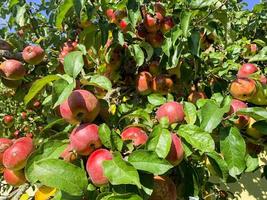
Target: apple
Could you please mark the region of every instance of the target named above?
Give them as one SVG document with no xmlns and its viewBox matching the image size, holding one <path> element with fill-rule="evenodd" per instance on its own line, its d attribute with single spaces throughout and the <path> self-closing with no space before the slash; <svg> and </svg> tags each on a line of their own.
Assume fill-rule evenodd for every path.
<svg viewBox="0 0 267 200">
<path fill-rule="evenodd" d="M 123 18 L 127 17 L 127 12 L 124 10 L 117 10 L 114 12 L 115 18 L 115 23 L 120 22 Z"/>
<path fill-rule="evenodd" d="M 248 135 L 255 139 L 259 139 L 263 137 L 263 136 L 257 129 L 253 127 L 253 125 L 256 121 L 255 119 L 251 118 L 250 118 L 248 126 L 246 130 L 247 135 Z"/>
<path fill-rule="evenodd" d="M 61 158 L 64 158 L 62 159 L 68 162 L 72 162 L 77 159 L 78 156 L 77 155 L 73 150 L 73 148 L 69 143 L 68 145 L 65 149 L 60 155 Z"/>
<path fill-rule="evenodd" d="M 169 177 L 165 176 L 155 176 L 154 178 L 154 182 L 153 191 L 150 197 L 149 196 L 149 200 L 176 200 L 177 198 L 176 186 L 172 180 Z"/>
<path fill-rule="evenodd" d="M 11 60 L 7 60 L 2 63 L 1 62 L 0 69 L 0 73 L 3 77 L 4 78 L 10 80 L 19 80 L 23 78 L 25 76 L 26 72 L 26 71 L 22 63 L 16 60 L 10 59 Z"/>
<path fill-rule="evenodd" d="M 3 78 L 1 78 L 1 81 L 3 85 L 9 88 L 14 89 L 18 88 L 21 84 L 22 82 L 22 80 L 10 80 Z"/>
<path fill-rule="evenodd" d="M 237 77 L 241 78 L 243 77 L 247 77 L 252 74 L 258 71 L 259 69 L 258 67 L 253 64 L 249 63 L 246 63 L 242 65 L 237 74 Z"/>
<path fill-rule="evenodd" d="M 142 38 L 145 38 L 148 33 L 146 30 L 145 25 L 144 27 L 144 23 L 140 23 L 137 27 L 137 35 Z"/>
<path fill-rule="evenodd" d="M 171 16 L 167 16 L 165 17 L 164 17 L 161 23 L 161 30 L 164 34 L 165 33 L 169 31 L 173 28 L 175 24 L 172 17 Z"/>
<path fill-rule="evenodd" d="M 247 101 L 249 99 L 255 94 L 257 90 L 255 81 L 251 79 L 245 78 L 239 78 L 237 79 L 231 83 L 230 88 L 230 92 L 232 96 L 236 99 L 243 101 Z"/>
<path fill-rule="evenodd" d="M 146 36 L 146 41 L 151 44 L 152 47 L 156 48 L 160 48 L 162 46 L 164 39 L 164 38 L 163 34 L 159 31 L 159 32 L 148 33 Z"/>
<path fill-rule="evenodd" d="M 98 134 L 98 127 L 96 124 L 92 124 L 86 123 L 78 126 L 73 130 L 70 136 L 70 144 L 72 147 L 78 154 L 83 155 L 87 155 L 91 154 L 94 150 L 101 147 L 102 145 L 101 141 Z"/>
<path fill-rule="evenodd" d="M 92 122 L 96 118 L 99 113 L 100 109 L 100 105 L 98 100 L 91 92 L 84 90 L 74 90 L 71 94 L 66 101 L 63 102 L 60 106 L 60 112 L 62 117 L 68 122 L 72 124 L 77 124 L 81 122 Z"/>
<path fill-rule="evenodd" d="M 236 112 L 241 109 L 246 108 L 247 108 L 247 104 L 241 101 L 236 99 L 232 99 L 230 107 L 230 111 L 227 113 L 230 115 Z M 242 129 L 243 128 L 247 125 L 248 125 L 249 119 L 250 119 L 248 116 L 244 115 L 238 115 L 238 119 L 234 122 L 238 128 Z"/>
<path fill-rule="evenodd" d="M 141 72 L 140 72 L 137 77 L 136 82 L 136 88 L 137 92 L 143 95 L 147 95 L 147 94 L 151 93 L 152 76 L 149 72 L 145 71 Z"/>
<path fill-rule="evenodd" d="M 154 76 L 160 75 L 161 71 L 160 66 L 160 62 L 158 60 L 154 60 L 150 62 L 148 66 L 149 68 L 149 72 Z"/>
<path fill-rule="evenodd" d="M 64 43 L 62 48 L 62 52 L 68 53 L 72 51 L 76 50 L 76 49 L 78 45 L 79 44 L 75 41 L 68 40 L 68 41 Z"/>
<path fill-rule="evenodd" d="M 172 141 L 170 150 L 166 158 L 166 160 L 170 162 L 173 166 L 177 166 L 183 160 L 184 156 L 184 152 L 181 139 L 174 133 L 171 134 Z"/>
<path fill-rule="evenodd" d="M 22 56 L 25 61 L 26 62 L 33 65 L 36 65 L 42 62 L 44 58 L 45 54 L 44 50 L 39 46 L 30 45 L 26 47 L 25 47 L 22 53 Z"/>
<path fill-rule="evenodd" d="M 156 2 L 154 6 L 154 8 L 157 19 L 162 20 L 163 20 L 164 16 L 165 18 L 166 11 L 164 7 L 160 2 Z"/>
<path fill-rule="evenodd" d="M 23 111 L 22 113 L 21 111 L 21 119 L 25 120 L 27 117 L 27 113 Z"/>
<path fill-rule="evenodd" d="M 5 115 L 3 119 L 3 122 L 7 125 L 9 125 L 13 123 L 14 119 L 14 117 L 10 115 Z"/>
<path fill-rule="evenodd" d="M 154 16 L 153 16 L 150 14 L 146 14 L 144 17 L 144 25 L 147 31 L 151 33 L 153 33 L 157 32 L 160 28 L 160 24 L 159 19 L 158 19 Z"/>
<path fill-rule="evenodd" d="M 13 170 L 19 170 L 25 167 L 28 157 L 30 156 L 34 149 L 33 141 L 31 138 L 27 137 L 23 137 L 18 139 L 7 149 L 6 149 L 3 155 L 3 165 L 7 168 Z"/>
<path fill-rule="evenodd" d="M 4 169 L 4 171 L 3 175 L 4 179 L 7 183 L 8 184 L 16 187 L 21 185 L 25 183 L 26 183 L 26 179 L 24 173 L 24 171 L 23 170 L 15 171 L 8 169 Z"/>
<path fill-rule="evenodd" d="M 110 8 L 106 10 L 106 15 L 108 19 L 112 22 L 115 22 L 115 18 L 116 19 L 114 10 L 111 8 Z"/>
<path fill-rule="evenodd" d="M 155 92 L 163 94 L 168 94 L 173 88 L 173 82 L 171 78 L 167 75 L 162 74 L 160 75 L 159 75 L 153 78 L 152 83 L 152 90 Z"/>
<path fill-rule="evenodd" d="M 132 140 L 134 146 L 137 146 L 142 145 L 146 143 L 148 139 L 148 137 L 145 131 L 142 129 L 138 127 L 128 127 L 130 128 L 126 128 L 121 134 L 121 137 L 123 141 L 130 140 Z"/>
<path fill-rule="evenodd" d="M 95 151 L 89 156 L 89 157 L 86 164 L 86 169 L 88 173 L 93 184 L 97 186 L 102 186 L 107 184 L 108 183 L 108 179 L 107 178 L 104 174 L 103 166 L 102 165 L 103 161 L 108 160 L 112 160 L 113 156 L 112 156 L 111 152 L 105 149 L 99 149 Z"/>
<path fill-rule="evenodd" d="M 200 99 L 206 99 L 207 97 L 205 93 L 201 91 L 193 91 L 189 94 L 188 98 L 188 102 L 190 102 L 194 104 L 196 104 L 196 102 Z"/>
<path fill-rule="evenodd" d="M 184 114 L 183 105 L 177 102 L 172 101 L 174 102 L 170 102 L 164 103 L 164 104 L 160 106 L 156 112 L 156 118 L 159 122 L 163 117 L 167 117 L 169 124 L 177 123 L 178 122 L 182 122 L 184 119 Z"/>
<path fill-rule="evenodd" d="M 262 75 L 261 75 L 260 79 L 260 83 L 263 85 L 267 85 L 267 80 L 266 76 Z"/>
<path fill-rule="evenodd" d="M 124 19 L 122 20 L 121 20 L 119 24 L 120 27 L 124 32 L 127 28 L 128 24 Z"/>
<path fill-rule="evenodd" d="M 10 147 L 13 143 L 12 140 L 5 138 L 0 138 L 0 166 L 3 165 L 3 155 L 6 149 Z"/>
</svg>

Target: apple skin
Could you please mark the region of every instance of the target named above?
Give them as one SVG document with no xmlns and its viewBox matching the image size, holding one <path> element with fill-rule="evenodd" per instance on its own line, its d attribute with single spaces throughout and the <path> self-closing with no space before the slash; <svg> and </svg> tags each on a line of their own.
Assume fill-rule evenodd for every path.
<svg viewBox="0 0 267 200">
<path fill-rule="evenodd" d="M 3 85 L 9 88 L 14 89 L 18 88 L 21 84 L 22 82 L 22 80 L 10 80 L 3 78 L 1 78 L 1 81 Z"/>
<path fill-rule="evenodd" d="M 200 91 L 194 91 L 190 93 L 188 97 L 188 101 L 194 104 L 196 104 L 196 102 L 200 99 L 206 99 L 207 97 L 205 93 Z"/>
<path fill-rule="evenodd" d="M 14 117 L 10 115 L 5 115 L 7 116 L 4 116 L 3 120 L 5 124 L 8 124 L 6 125 L 13 123 L 14 119 Z"/>
<path fill-rule="evenodd" d="M 45 55 L 45 51 L 39 46 L 30 45 L 26 47 L 25 47 L 22 53 L 22 56 L 25 61 L 26 62 L 33 65 L 36 65 L 42 62 L 44 58 Z"/>
<path fill-rule="evenodd" d="M 16 187 L 21 185 L 25 183 L 26 183 L 26 179 L 24 173 L 24 171 L 23 170 L 15 171 L 8 169 L 4 169 L 4 171 L 3 175 L 4 179 L 7 183 L 8 184 Z"/>
<path fill-rule="evenodd" d="M 146 36 L 146 41 L 151 44 L 152 47 L 155 48 L 160 48 L 162 46 L 164 39 L 164 38 L 163 34 L 159 31 L 158 32 L 148 33 Z"/>
<path fill-rule="evenodd" d="M 74 90 L 65 102 L 63 102 L 60 106 L 60 112 L 62 117 L 68 122 L 72 124 L 77 124 L 81 122 L 92 122 L 96 118 L 99 113 L 100 109 L 100 105 L 98 100 L 91 92 L 84 90 Z"/>
<path fill-rule="evenodd" d="M 236 99 L 232 99 L 230 107 L 230 111 L 227 113 L 230 115 L 236 112 L 241 109 L 249 107 L 247 105 L 247 104 L 241 101 Z M 249 122 L 249 117 L 245 115 L 238 115 L 239 118 L 234 122 L 236 126 L 240 129 L 241 129 L 247 126 Z"/>
<path fill-rule="evenodd" d="M 147 31 L 151 33 L 157 32 L 160 28 L 160 24 L 159 19 L 158 19 L 155 17 L 149 14 L 146 14 L 144 17 L 144 25 Z"/>
<path fill-rule="evenodd" d="M 123 141 L 130 140 L 132 140 L 134 146 L 137 146 L 142 145 L 146 143 L 148 139 L 148 137 L 145 131 L 142 129 L 138 127 L 128 127 L 130 128 L 126 128 L 121 134 L 121 137 Z"/>
<path fill-rule="evenodd" d="M 157 111 L 156 112 L 156 118 L 159 122 L 163 117 L 167 117 L 169 121 L 169 124 L 177 123 L 178 122 L 182 122 L 184 119 L 184 114 L 183 105 L 177 102 L 176 102 L 172 101 L 174 102 L 169 102 L 165 103 L 159 107 Z"/>
<path fill-rule="evenodd" d="M 266 76 L 262 75 L 261 75 L 260 79 L 260 83 L 263 85 L 267 85 L 267 80 Z"/>
<path fill-rule="evenodd" d="M 252 74 L 258 71 L 259 69 L 258 67 L 253 64 L 249 63 L 246 63 L 242 65 L 237 74 L 237 76 L 238 78 L 247 77 Z"/>
<path fill-rule="evenodd" d="M 172 91 L 173 86 L 173 82 L 171 78 L 167 75 L 161 74 L 163 75 L 159 75 L 153 78 L 152 84 L 152 88 L 153 92 L 155 92 L 163 94 L 167 94 Z"/>
<path fill-rule="evenodd" d="M 12 59 L 11 59 L 3 62 L 0 66 L 0 73 L 3 77 L 4 78 L 10 80 L 19 80 L 23 78 L 25 76 L 26 72 L 26 71 L 22 63 L 16 60 Z"/>
<path fill-rule="evenodd" d="M 115 18 L 116 19 L 114 10 L 111 8 L 110 8 L 106 10 L 106 15 L 108 19 L 112 22 L 115 22 Z"/>
<path fill-rule="evenodd" d="M 245 78 L 239 78 L 237 79 L 231 83 L 230 88 L 230 92 L 232 96 L 236 99 L 243 101 L 247 101 L 249 99 L 255 94 L 257 90 L 255 81 L 251 79 Z"/>
<path fill-rule="evenodd" d="M 184 157 L 184 150 L 183 148 L 181 139 L 174 133 L 171 134 L 172 141 L 170 151 L 166 158 L 166 160 L 170 162 L 173 166 L 176 166 L 180 164 Z"/>
<path fill-rule="evenodd" d="M 137 27 L 136 30 L 137 28 L 137 35 L 142 38 L 145 38 L 148 33 L 144 25 L 144 23 L 140 23 Z"/>
<path fill-rule="evenodd" d="M 149 196 L 149 200 L 176 200 L 177 198 L 177 196 L 176 187 L 174 183 L 169 177 L 165 176 L 155 176 L 154 178 L 154 182 L 153 191 L 150 197 Z"/>
<path fill-rule="evenodd" d="M 89 155 L 96 149 L 101 147 L 102 145 L 101 141 L 98 134 L 98 127 L 96 124 L 92 124 L 86 123 L 87 124 L 82 124 L 75 128 L 72 132 L 70 136 L 70 144 L 75 151 L 80 155 Z"/>
<path fill-rule="evenodd" d="M 102 165 L 103 161 L 108 160 L 112 160 L 113 158 L 112 153 L 109 151 L 105 149 L 99 149 L 95 151 L 89 156 L 89 157 L 86 164 L 86 169 L 90 177 L 93 184 L 97 186 L 102 186 L 107 184 L 108 183 L 108 179 L 107 178 L 104 174 L 104 171 Z"/>
<path fill-rule="evenodd" d="M 154 6 L 154 8 L 157 19 L 162 20 L 163 20 L 164 16 L 165 18 L 166 12 L 166 11 L 164 7 L 160 2 L 156 2 Z"/>
<path fill-rule="evenodd" d="M 3 165 L 8 169 L 15 170 L 19 170 L 25 167 L 28 157 L 30 156 L 34 149 L 33 141 L 31 138 L 27 137 L 23 137 L 18 139 L 7 149 L 6 149 L 3 155 Z"/>
<path fill-rule="evenodd" d="M 68 162 L 72 162 L 76 160 L 77 159 L 77 155 L 74 151 L 73 153 L 73 148 L 69 143 L 68 145 L 65 149 L 60 155 L 61 159 L 62 157 L 64 161 Z"/>
<path fill-rule="evenodd" d="M 8 149 L 13 143 L 12 140 L 5 138 L 0 138 L 0 166 L 3 165 L 3 154 L 7 148 Z"/>
<path fill-rule="evenodd" d="M 164 33 L 168 32 L 173 28 L 175 24 L 172 17 L 171 16 L 168 16 L 164 17 L 161 23 L 161 31 Z"/>
<path fill-rule="evenodd" d="M 125 20 L 121 20 L 119 24 L 120 28 L 124 31 L 126 31 L 128 24 Z"/>
<path fill-rule="evenodd" d="M 149 72 L 145 71 L 141 72 L 140 72 L 137 77 L 136 82 L 136 88 L 137 92 L 143 95 L 147 95 L 147 94 L 151 93 L 152 76 Z"/>
<path fill-rule="evenodd" d="M 263 136 L 256 128 L 252 127 L 253 125 L 256 121 L 255 119 L 251 118 L 250 119 L 248 126 L 246 130 L 247 135 L 248 135 L 255 139 L 259 139 L 263 137 Z"/>
</svg>

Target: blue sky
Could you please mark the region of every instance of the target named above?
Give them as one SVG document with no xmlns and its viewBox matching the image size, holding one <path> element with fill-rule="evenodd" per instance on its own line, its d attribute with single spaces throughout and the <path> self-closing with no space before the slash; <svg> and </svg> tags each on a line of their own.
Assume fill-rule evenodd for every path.
<svg viewBox="0 0 267 200">
<path fill-rule="evenodd" d="M 254 5 L 260 2 L 260 0 L 244 0 L 244 2 L 248 3 L 248 4 L 247 8 L 250 9 L 252 9 Z"/>
</svg>

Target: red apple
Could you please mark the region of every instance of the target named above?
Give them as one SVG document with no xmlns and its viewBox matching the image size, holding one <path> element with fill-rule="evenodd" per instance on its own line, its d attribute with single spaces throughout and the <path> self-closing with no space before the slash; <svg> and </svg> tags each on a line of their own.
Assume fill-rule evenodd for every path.
<svg viewBox="0 0 267 200">
<path fill-rule="evenodd" d="M 177 196 L 176 187 L 174 183 L 169 177 L 165 176 L 155 176 L 154 178 L 154 182 L 153 191 L 150 197 L 149 196 L 149 200 L 176 200 L 177 198 Z"/>
<path fill-rule="evenodd" d="M 0 138 L 0 167 L 3 163 L 3 155 L 6 149 L 10 147 L 13 143 L 12 140 L 5 138 Z"/>
<path fill-rule="evenodd" d="M 25 61 L 26 62 L 33 65 L 36 65 L 42 62 L 44 58 L 45 54 L 44 50 L 39 46 L 35 46 L 32 45 L 25 47 L 22 53 L 22 56 Z"/>
<path fill-rule="evenodd" d="M 156 118 L 159 122 L 163 117 L 167 117 L 169 124 L 177 123 L 178 122 L 182 122 L 184 119 L 184 114 L 183 105 L 177 102 L 176 102 L 172 101 L 174 102 L 169 102 L 165 103 L 159 107 L 156 113 Z"/>
<path fill-rule="evenodd" d="M 164 38 L 163 34 L 159 31 L 159 32 L 148 33 L 146 36 L 146 41 L 151 44 L 152 47 L 156 48 L 160 48 L 162 46 L 164 39 Z"/>
<path fill-rule="evenodd" d="M 128 24 L 125 20 L 121 20 L 119 24 L 120 27 L 123 31 L 126 30 L 126 29 L 128 25 Z"/>
<path fill-rule="evenodd" d="M 17 186 L 16 187 L 21 185 L 25 183 L 26 182 L 26 178 L 25 177 L 24 172 L 23 170 L 15 171 L 9 169 L 5 169 L 3 175 L 4 179 L 7 183 L 8 184 L 13 186 Z"/>
<path fill-rule="evenodd" d="M 70 136 L 70 144 L 72 147 L 78 154 L 83 155 L 87 155 L 91 154 L 94 150 L 101 147 L 102 145 L 101 141 L 98 134 L 98 127 L 96 124 L 92 124 L 86 123 L 87 124 L 82 124 L 75 128 L 72 132 Z"/>
<path fill-rule="evenodd" d="M 10 115 L 5 115 L 7 116 L 4 116 L 3 120 L 6 125 L 9 125 L 13 123 L 14 117 Z"/>
<path fill-rule="evenodd" d="M 163 75 L 159 75 L 153 78 L 152 83 L 152 90 L 155 92 L 163 94 L 168 94 L 173 88 L 173 82 L 171 78 L 167 75 L 161 74 Z"/>
<path fill-rule="evenodd" d="M 77 159 L 77 154 L 73 151 L 73 147 L 69 144 L 66 148 L 60 155 L 61 158 L 64 158 L 62 159 L 68 162 L 72 162 Z"/>
<path fill-rule="evenodd" d="M 188 97 L 188 101 L 194 104 L 200 99 L 206 99 L 207 97 L 205 93 L 200 91 L 194 91 L 190 93 Z"/>
<path fill-rule="evenodd" d="M 147 31 L 151 33 L 157 32 L 160 28 L 160 23 L 159 19 L 156 18 L 156 17 L 149 14 L 146 14 L 144 18 L 144 25 Z"/>
<path fill-rule="evenodd" d="M 237 74 L 237 77 L 241 78 L 243 77 L 247 77 L 252 74 L 258 71 L 259 69 L 258 67 L 253 64 L 249 63 L 245 63 L 247 64 L 243 64 L 239 70 Z"/>
<path fill-rule="evenodd" d="M 172 165 L 177 166 L 183 160 L 184 156 L 184 152 L 181 139 L 174 133 L 171 134 L 172 140 L 171 147 L 169 153 L 166 158 Z"/>
<path fill-rule="evenodd" d="M 144 38 L 145 38 L 148 33 L 146 30 L 145 25 L 144 27 L 144 23 L 140 23 L 137 27 L 137 33 L 139 37 Z"/>
<path fill-rule="evenodd" d="M 8 149 L 7 148 L 3 155 L 3 165 L 7 168 L 13 170 L 19 170 L 25 167 L 28 158 L 33 151 L 34 149 L 34 147 L 32 139 L 28 137 L 23 137 L 18 139 L 13 143 L 12 147 L 11 145 Z"/>
<path fill-rule="evenodd" d="M 145 131 L 138 127 L 128 127 L 130 128 L 126 128 L 121 134 L 121 137 L 123 141 L 130 140 L 132 140 L 134 146 L 137 146 L 142 145 L 146 143 L 148 139 L 148 137 Z"/>
<path fill-rule="evenodd" d="M 230 110 L 228 114 L 230 115 L 236 112 L 241 109 L 246 108 L 247 108 L 247 104 L 239 100 L 235 99 L 234 98 L 231 102 Z M 241 129 L 248 125 L 249 121 L 250 118 L 248 116 L 244 115 L 238 115 L 238 119 L 233 123 L 235 123 L 237 127 Z"/>
<path fill-rule="evenodd" d="M 99 149 L 95 151 L 89 156 L 89 157 L 86 164 L 86 169 L 89 175 L 91 180 L 94 185 L 99 186 L 105 185 L 108 183 L 108 179 L 107 178 L 104 174 L 103 166 L 102 165 L 103 161 L 108 160 L 112 160 L 113 157 L 112 156 L 111 152 L 105 149 Z"/>
<path fill-rule="evenodd" d="M 21 79 L 25 76 L 26 72 L 26 71 L 22 63 L 16 60 L 10 59 L 12 60 L 7 60 L 3 62 L 0 66 L 0 73 L 3 77 L 4 78 L 10 80 L 17 80 Z"/>
<path fill-rule="evenodd" d="M 249 99 L 255 94 L 257 90 L 255 81 L 251 79 L 245 78 L 239 78 L 237 79 L 231 83 L 230 88 L 230 92 L 232 96 L 236 99 L 243 101 L 245 101 Z"/>
<path fill-rule="evenodd" d="M 171 16 L 167 16 L 165 17 L 164 17 L 161 23 L 161 30 L 164 34 L 165 33 L 171 30 L 174 26 L 175 25 L 172 17 Z"/>
<path fill-rule="evenodd" d="M 266 76 L 262 75 L 261 74 L 260 81 L 262 85 L 267 85 L 267 80 Z"/>
<path fill-rule="evenodd" d="M 157 19 L 162 20 L 163 20 L 164 17 L 166 13 L 166 11 L 164 7 L 160 2 L 156 2 L 154 6 L 154 8 Z"/>
<path fill-rule="evenodd" d="M 91 92 L 84 90 L 76 90 L 71 93 L 71 94 L 66 101 L 61 104 L 60 107 L 60 112 L 62 117 L 67 121 L 72 124 L 77 124 L 81 122 L 92 122 L 97 116 L 100 110 L 100 105 L 98 100 Z"/>
<path fill-rule="evenodd" d="M 152 76 L 149 72 L 143 71 L 144 72 L 140 72 L 137 77 L 136 82 L 136 88 L 137 92 L 143 95 L 146 95 L 150 93 L 151 92 Z"/>
<path fill-rule="evenodd" d="M 115 17 L 115 13 L 113 9 L 110 8 L 106 10 L 106 15 L 108 19 L 112 22 L 114 22 L 116 18 Z"/>
</svg>

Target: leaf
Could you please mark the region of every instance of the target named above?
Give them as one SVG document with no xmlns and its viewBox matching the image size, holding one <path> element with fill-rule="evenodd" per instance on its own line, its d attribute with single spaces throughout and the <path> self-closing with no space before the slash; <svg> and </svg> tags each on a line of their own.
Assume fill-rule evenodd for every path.
<svg viewBox="0 0 267 200">
<path fill-rule="evenodd" d="M 165 173 L 170 169 L 173 167 L 169 162 L 164 159 L 159 158 L 156 153 L 152 151 L 142 150 L 136 150 L 131 154 L 129 155 L 128 160 L 136 169 L 148 172 L 153 174 L 160 175 Z"/>
<path fill-rule="evenodd" d="M 164 104 L 166 102 L 166 98 L 160 94 L 158 93 L 152 93 L 154 94 L 150 94 L 147 98 L 148 98 L 148 102 L 153 105 L 156 106 L 158 106 Z"/>
<path fill-rule="evenodd" d="M 229 174 L 234 177 L 236 177 L 236 175 L 240 175 L 244 170 L 246 166 L 245 158 L 246 152 L 246 146 L 245 142 L 238 129 L 234 127 L 230 127 L 232 128 L 227 128 L 225 129 L 220 133 L 221 137 L 220 146 L 221 152 L 223 155 L 228 166 L 229 170 Z"/>
<path fill-rule="evenodd" d="M 66 73 L 67 74 L 74 78 L 76 78 L 83 68 L 84 64 L 83 55 L 81 51 L 75 51 L 68 53 L 64 58 L 64 70 Z"/>
<path fill-rule="evenodd" d="M 195 105 L 189 102 L 184 102 L 184 107 L 185 119 L 188 124 L 194 124 L 196 121 L 197 117 L 196 113 L 197 113 Z"/>
<path fill-rule="evenodd" d="M 89 85 L 93 85 L 104 89 L 108 91 L 112 89 L 112 84 L 111 82 L 107 77 L 99 75 L 95 75 L 90 77 L 90 81 L 85 84 Z"/>
<path fill-rule="evenodd" d="M 222 108 L 220 108 L 214 101 L 210 100 L 205 103 L 205 105 L 201 108 L 200 112 L 201 118 L 201 122 L 200 127 L 202 128 L 206 131 L 211 133 L 221 122 L 223 118 L 223 115 L 229 111 L 230 107 L 231 106 L 227 106 Z"/>
<path fill-rule="evenodd" d="M 139 2 L 135 0 L 132 0 L 127 2 L 128 16 L 130 23 L 133 28 L 135 27 L 140 17 L 141 17 L 140 8 Z"/>
<path fill-rule="evenodd" d="M 160 158 L 164 158 L 167 157 L 168 153 L 169 153 L 172 141 L 170 132 L 166 129 L 162 128 L 161 126 L 157 126 L 153 131 L 147 144 L 147 149 L 151 151 L 155 151 Z"/>
<path fill-rule="evenodd" d="M 103 162 L 104 173 L 112 185 L 128 184 L 135 185 L 139 188 L 141 188 L 141 184 L 139 179 L 139 175 L 136 169 L 131 165 L 127 162 L 123 160 L 119 152 L 117 152 L 113 154 L 113 159 L 111 160 L 107 160 Z"/>
<path fill-rule="evenodd" d="M 142 43 L 140 43 L 140 47 L 144 49 L 146 52 L 147 56 L 146 57 L 146 61 L 149 61 L 153 55 L 154 51 L 154 49 L 149 43 L 142 41 Z"/>
<path fill-rule="evenodd" d="M 99 126 L 98 134 L 99 132 L 99 137 L 103 145 L 108 148 L 112 148 L 111 135 L 111 131 L 107 125 L 107 124 L 104 123 Z"/>
<path fill-rule="evenodd" d="M 265 135 L 267 135 L 267 120 L 265 121 L 256 121 L 256 122 L 252 124 L 252 128 L 255 128 L 258 132 L 259 130 L 260 134 Z"/>
<path fill-rule="evenodd" d="M 190 50 L 193 55 L 199 57 L 200 45 L 200 35 L 199 31 L 195 31 L 191 33 L 191 36 L 189 42 Z"/>
<path fill-rule="evenodd" d="M 121 151 L 123 146 L 123 142 L 119 134 L 114 130 L 111 131 L 111 136 L 112 146 L 119 151 Z"/>
<path fill-rule="evenodd" d="M 61 25 L 67 13 L 73 6 L 73 0 L 64 0 L 62 4 L 60 6 L 59 4 L 58 12 L 56 16 L 56 20 L 55 24 L 57 28 L 61 28 Z"/>
<path fill-rule="evenodd" d="M 170 57 L 170 51 L 172 48 L 172 39 L 170 38 L 166 38 L 163 43 L 162 48 L 162 50 L 166 56 Z"/>
<path fill-rule="evenodd" d="M 190 144 L 195 148 L 201 151 L 202 152 L 213 152 L 215 148 L 215 144 L 210 134 L 199 127 L 198 126 L 187 124 L 189 125 L 181 125 L 178 130 L 178 135 L 182 137 Z"/>
<path fill-rule="evenodd" d="M 17 11 L 16 19 L 16 23 L 21 27 L 25 25 L 25 18 L 26 8 L 26 4 L 24 4 L 24 6 L 18 8 Z"/>
<path fill-rule="evenodd" d="M 237 114 L 240 114 L 249 116 L 253 118 L 257 121 L 263 120 L 267 120 L 267 110 L 265 108 L 259 107 L 248 107 L 250 108 L 240 109 L 241 110 L 237 111 Z"/>
<path fill-rule="evenodd" d="M 142 198 L 136 194 L 118 194 L 107 198 L 107 200 L 143 200 L 143 198 Z"/>
<path fill-rule="evenodd" d="M 9 3 L 9 9 L 10 9 L 15 5 L 19 3 L 19 0 L 10 0 Z"/>
<path fill-rule="evenodd" d="M 189 25 L 191 20 L 192 12 L 184 11 L 181 13 L 181 21 L 180 25 L 183 32 L 183 34 L 186 38 L 188 35 L 188 31 Z"/>
<path fill-rule="evenodd" d="M 190 7 L 194 9 L 198 9 L 210 6 L 216 3 L 218 1 L 216 0 L 192 0 L 190 3 Z"/>
<path fill-rule="evenodd" d="M 259 52 L 259 53 L 254 56 L 251 58 L 250 58 L 248 62 L 253 62 L 266 61 L 267 59 L 267 47 L 263 47 Z"/>
<path fill-rule="evenodd" d="M 56 102 L 53 107 L 54 108 L 55 108 L 63 102 L 69 97 L 76 85 L 76 82 L 72 82 L 74 83 L 68 85 L 62 92 L 59 96 Z"/>
<path fill-rule="evenodd" d="M 65 161 L 57 159 L 47 159 L 38 162 L 34 166 L 38 180 L 43 184 L 47 186 L 59 189 L 64 191 L 70 194 L 75 196 L 79 196 L 83 195 L 86 190 L 88 183 L 85 170 L 79 167 Z"/>
<path fill-rule="evenodd" d="M 129 45 L 129 49 L 131 54 L 134 58 L 136 62 L 137 66 L 141 66 L 144 62 L 144 55 L 143 51 L 139 45 L 135 44 L 131 45 Z"/>
<path fill-rule="evenodd" d="M 258 168 L 259 166 L 259 158 L 256 156 L 252 156 L 248 154 L 247 153 L 246 160 L 246 168 L 245 172 L 252 172 Z"/>
<path fill-rule="evenodd" d="M 45 85 L 53 81 L 60 79 L 60 77 L 56 75 L 50 75 L 46 76 L 41 79 L 35 81 L 31 87 L 28 93 L 24 98 L 24 102 L 26 106 L 38 93 L 39 92 L 42 90 Z"/>
</svg>

